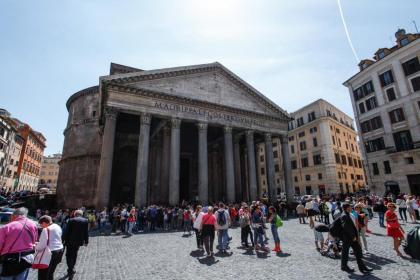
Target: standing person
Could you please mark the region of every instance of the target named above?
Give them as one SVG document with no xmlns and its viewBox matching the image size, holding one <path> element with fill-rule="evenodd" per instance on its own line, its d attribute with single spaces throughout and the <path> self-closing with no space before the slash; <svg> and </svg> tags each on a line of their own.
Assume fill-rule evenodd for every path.
<svg viewBox="0 0 420 280">
<path fill-rule="evenodd" d="M 362 209 L 364 205 L 360 203 L 357 203 L 355 207 L 355 212 L 357 213 L 356 217 L 357 219 L 356 223 L 358 228 L 359 234 L 363 242 L 364 253 L 367 253 L 368 249 L 366 237 L 367 219 L 366 214 L 362 212 Z M 359 242 L 361 244 L 360 239 Z"/>
<path fill-rule="evenodd" d="M 384 222 L 384 216 L 387 209 L 384 203 L 383 199 L 379 199 L 379 200 L 376 205 L 375 203 L 374 210 L 374 211 L 378 213 L 379 221 L 380 228 L 381 227 L 385 227 Z"/>
<path fill-rule="evenodd" d="M 217 218 L 216 222 L 218 233 L 218 243 L 219 249 L 221 253 L 225 254 L 227 249 L 229 240 L 228 231 L 229 226 L 231 222 L 230 217 L 228 212 L 225 208 L 225 206 L 223 203 L 219 203 L 219 208 L 216 213 L 216 218 Z"/>
<path fill-rule="evenodd" d="M 309 217 L 309 224 L 310 228 L 313 228 L 314 226 L 314 217 L 316 214 L 315 210 L 313 208 L 313 202 L 311 198 L 309 198 L 305 205 L 305 209 L 308 217 Z"/>
<path fill-rule="evenodd" d="M 264 224 L 263 215 L 259 206 L 255 206 L 254 210 L 251 217 L 252 225 L 252 227 L 254 231 L 254 241 L 255 249 L 256 251 L 260 249 L 265 250 L 263 251 L 268 251 L 269 249 L 265 247 L 265 244 L 263 239 L 264 229 L 263 230 Z M 259 242 L 260 246 L 257 246 Z"/>
<path fill-rule="evenodd" d="M 33 249 L 38 236 L 36 224 L 27 218 L 28 209 L 22 207 L 15 210 L 14 211 L 11 217 L 11 222 L 0 228 L 0 254 L 2 259 L 4 260 L 2 264 L 2 271 L 0 277 L 1 280 L 27 280 L 30 266 L 32 265 L 25 260 L 32 258 L 32 254 L 34 253 Z"/>
<path fill-rule="evenodd" d="M 211 257 L 214 255 L 213 251 L 213 247 L 215 235 L 215 231 L 216 219 L 215 215 L 213 213 L 213 207 L 209 206 L 207 209 L 207 213 L 202 215 L 201 228 L 203 241 L 207 255 L 207 256 Z"/>
<path fill-rule="evenodd" d="M 240 212 L 240 217 L 239 222 L 240 220 L 241 234 L 241 241 L 243 245 L 247 248 L 249 247 L 248 242 L 248 236 L 250 236 L 252 247 L 254 247 L 254 241 L 251 229 L 251 216 L 249 212 L 249 209 L 247 205 L 245 205 L 242 212 Z"/>
<path fill-rule="evenodd" d="M 108 222 L 108 217 L 107 208 L 105 207 L 101 213 L 100 211 L 99 220 L 99 225 L 100 225 L 99 227 L 101 231 L 104 231 L 106 228 L 107 220 Z"/>
<path fill-rule="evenodd" d="M 297 213 L 299 218 L 299 223 L 301 224 L 303 224 L 301 223 L 306 224 L 305 217 L 305 206 L 301 203 L 297 205 L 296 210 Z"/>
<path fill-rule="evenodd" d="M 130 211 L 127 221 L 128 221 L 128 232 L 127 230 L 128 235 L 132 235 L 133 230 L 135 223 L 136 225 L 137 217 L 137 213 L 135 208 L 133 207 Z"/>
<path fill-rule="evenodd" d="M 50 262 L 48 268 L 38 270 L 38 280 L 54 280 L 54 273 L 58 264 L 61 263 L 63 253 L 62 234 L 62 230 L 60 226 L 52 222 L 52 220 L 50 216 L 45 215 L 39 218 L 38 224 L 43 228 L 39 240 L 35 248 L 36 251 L 41 251 L 48 247 L 52 254 Z"/>
<path fill-rule="evenodd" d="M 271 226 L 271 230 L 273 237 L 273 239 L 275 243 L 275 247 L 272 251 L 279 253 L 281 252 L 280 243 L 280 239 L 278 233 L 278 219 L 282 219 L 277 215 L 276 210 L 273 206 L 270 206 L 269 209 L 269 213 L 270 215 L 268 220 Z"/>
<path fill-rule="evenodd" d="M 201 250 L 203 249 L 202 230 L 201 225 L 203 216 L 202 207 L 201 205 L 198 205 L 195 210 L 195 211 L 192 216 L 193 226 L 194 231 L 196 236 L 197 249 Z"/>
<path fill-rule="evenodd" d="M 396 208 L 395 204 L 391 202 L 387 204 L 387 206 L 389 210 L 385 213 L 385 216 L 387 224 L 386 228 L 387 230 L 387 235 L 392 237 L 394 241 L 394 249 L 396 252 L 398 256 L 402 256 L 401 252 L 399 250 L 400 244 L 401 246 L 401 241 L 404 240 L 404 231 L 398 221 L 398 218 L 395 212 Z"/>
<path fill-rule="evenodd" d="M 78 251 L 80 246 L 87 246 L 89 241 L 88 230 L 88 223 L 87 219 L 83 218 L 83 210 L 77 210 L 73 213 L 75 217 L 69 220 L 66 231 L 63 236 L 64 244 L 66 247 L 66 259 L 68 268 L 67 270 L 69 278 L 72 278 L 76 272 L 74 269 L 76 263 Z"/>
<path fill-rule="evenodd" d="M 183 213 L 183 217 L 184 233 L 185 235 L 185 232 L 188 232 L 188 235 L 191 235 L 191 212 L 189 208 L 190 207 L 186 207 L 186 208 Z"/>
<path fill-rule="evenodd" d="M 342 204 L 343 213 L 341 217 L 340 216 L 342 228 L 342 238 L 343 244 L 341 260 L 341 270 L 351 273 L 354 272 L 354 269 L 349 267 L 348 264 L 349 251 L 350 247 L 353 249 L 360 272 L 365 273 L 372 271 L 371 268 L 366 267 L 362 259 L 363 255 L 362 250 L 358 241 L 358 237 L 359 233 L 351 215 L 352 208 L 350 204 L 346 203 Z"/>
</svg>

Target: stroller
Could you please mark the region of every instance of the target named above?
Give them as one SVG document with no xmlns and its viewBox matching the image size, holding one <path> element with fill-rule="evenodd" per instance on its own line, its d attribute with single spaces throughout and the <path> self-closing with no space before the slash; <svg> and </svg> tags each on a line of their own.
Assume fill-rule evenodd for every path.
<svg viewBox="0 0 420 280">
<path fill-rule="evenodd" d="M 340 239 L 335 237 L 330 234 L 330 226 L 322 224 L 321 224 L 317 226 L 316 225 L 315 230 L 319 232 L 326 232 L 328 233 L 328 237 L 325 242 L 324 244 L 326 249 L 320 251 L 321 255 L 326 256 L 332 258 L 339 258 L 342 247 L 342 243 L 341 243 Z"/>
</svg>

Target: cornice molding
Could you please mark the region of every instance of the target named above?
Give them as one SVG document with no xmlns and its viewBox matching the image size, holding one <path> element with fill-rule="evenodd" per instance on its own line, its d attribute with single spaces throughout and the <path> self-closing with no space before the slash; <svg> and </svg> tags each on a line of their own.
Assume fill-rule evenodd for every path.
<svg viewBox="0 0 420 280">
<path fill-rule="evenodd" d="M 99 86 L 93 86 L 79 91 L 70 96 L 66 103 L 66 107 L 68 111 L 72 102 L 73 102 L 80 97 L 92 94 L 99 93 Z"/>
</svg>

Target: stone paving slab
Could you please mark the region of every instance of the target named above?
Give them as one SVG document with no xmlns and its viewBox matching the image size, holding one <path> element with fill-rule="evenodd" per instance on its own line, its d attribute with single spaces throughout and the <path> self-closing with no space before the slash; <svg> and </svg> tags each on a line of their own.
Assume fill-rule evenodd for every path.
<svg viewBox="0 0 420 280">
<path fill-rule="evenodd" d="M 245 250 L 240 248 L 240 229 L 233 229 L 228 232 L 233 238 L 230 245 L 232 254 L 224 257 L 217 256 L 213 259 L 207 258 L 195 249 L 195 236 L 184 237 L 182 232 L 139 234 L 126 238 L 120 235 L 91 237 L 89 246 L 81 248 L 76 268 L 77 273 L 73 279 L 110 279 L 114 280 L 147 279 L 172 279 L 176 280 L 201 279 L 288 279 L 292 280 L 311 279 L 381 279 L 418 280 L 420 276 L 420 262 L 397 257 L 392 248 L 392 239 L 385 235 L 385 229 L 379 228 L 377 219 L 372 220 L 369 224 L 374 233 L 368 237 L 369 254 L 365 256 L 366 264 L 376 270 L 370 275 L 361 275 L 356 268 L 356 273 L 350 274 L 345 273 L 340 270 L 340 260 L 321 256 L 315 249 L 313 232 L 308 225 L 300 225 L 295 218 L 285 222 L 279 232 L 282 243 L 283 254 L 277 255 L 272 252 L 265 254 Z M 62 262 L 59 266 L 56 273 L 56 279 L 66 279 L 65 257 Z M 30 279 L 37 279 L 36 271 L 31 271 Z M 351 258 L 350 265 L 356 266 L 355 260 Z M 405 229 L 411 228 L 413 224 L 406 224 Z M 272 239 L 269 239 L 269 247 L 273 246 Z M 271 238 L 271 232 L 267 234 Z"/>
</svg>

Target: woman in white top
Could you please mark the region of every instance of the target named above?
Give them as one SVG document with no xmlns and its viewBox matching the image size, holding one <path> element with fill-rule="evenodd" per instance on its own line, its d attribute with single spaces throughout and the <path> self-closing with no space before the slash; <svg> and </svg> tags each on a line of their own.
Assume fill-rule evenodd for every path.
<svg viewBox="0 0 420 280">
<path fill-rule="evenodd" d="M 413 204 L 415 201 L 412 196 L 409 196 L 407 200 L 406 201 L 407 210 L 408 210 L 410 218 L 413 223 L 415 223 L 416 219 L 415 210 L 414 212 Z"/>
<path fill-rule="evenodd" d="M 60 226 L 52 222 L 52 217 L 45 215 L 39 218 L 39 224 L 43 229 L 40 236 L 39 241 L 36 245 L 35 250 L 40 251 L 44 249 L 48 246 L 52 254 L 51 260 L 48 268 L 38 270 L 38 280 L 53 280 L 56 267 L 61 262 L 63 253 L 62 234 L 62 230 Z"/>
<path fill-rule="evenodd" d="M 401 220 L 407 222 L 407 213 L 406 215 L 407 209 L 407 205 L 403 195 L 400 195 L 396 201 L 396 205 L 398 206 L 398 209 Z"/>
</svg>

